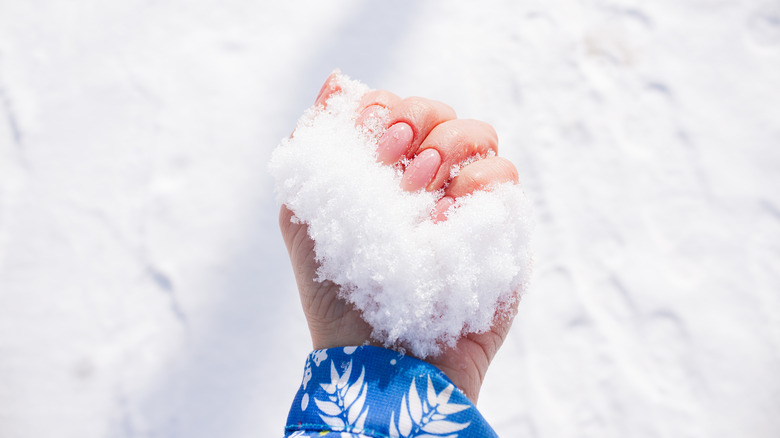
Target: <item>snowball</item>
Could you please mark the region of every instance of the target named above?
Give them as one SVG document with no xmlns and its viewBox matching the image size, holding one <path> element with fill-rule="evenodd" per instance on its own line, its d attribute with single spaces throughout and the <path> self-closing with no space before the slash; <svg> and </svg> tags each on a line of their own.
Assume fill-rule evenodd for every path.
<svg viewBox="0 0 780 438">
<path fill-rule="evenodd" d="M 353 304 L 373 330 L 372 337 L 389 348 L 406 349 L 421 359 L 439 353 L 443 346 L 454 346 L 458 338 L 468 333 L 488 331 L 496 317 L 511 311 L 511 306 L 523 291 L 530 273 L 529 232 L 529 206 L 518 185 L 505 183 L 457 200 L 446 221 L 434 223 L 429 215 L 442 193 L 402 191 L 400 184 L 401 170 L 376 163 L 377 134 L 381 134 L 381 128 L 374 126 L 370 129 L 355 127 L 360 98 L 369 88 L 342 75 L 338 78 L 342 91 L 330 96 L 326 109 L 312 106 L 299 120 L 293 138 L 284 139 L 273 153 L 270 166 L 279 200 L 294 213 L 295 219 L 307 224 L 319 265 L 317 281 L 328 280 L 340 285 L 341 296 Z"/>
</svg>

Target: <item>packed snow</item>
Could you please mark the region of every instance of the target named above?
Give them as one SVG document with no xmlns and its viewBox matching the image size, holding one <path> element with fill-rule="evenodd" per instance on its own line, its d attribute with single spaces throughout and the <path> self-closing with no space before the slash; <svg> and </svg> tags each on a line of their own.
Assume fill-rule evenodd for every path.
<svg viewBox="0 0 780 438">
<path fill-rule="evenodd" d="M 443 195 L 443 190 L 407 192 L 401 188 L 401 171 L 398 167 L 379 164 L 376 157 L 377 139 L 381 131 L 356 126 L 360 99 L 369 88 L 340 74 L 337 78 L 342 91 L 333 95 L 326 105 L 311 107 L 299 121 L 293 136 L 284 140 L 274 152 L 270 167 L 281 202 L 293 211 L 297 220 L 307 224 L 319 262 L 318 281 L 328 280 L 340 285 L 343 296 L 357 308 L 373 329 L 372 336 L 386 346 L 409 351 L 417 357 L 435 355 L 445 346 L 453 346 L 463 334 L 488 331 L 497 315 L 506 314 L 525 288 L 530 275 L 529 206 L 519 185 L 510 182 L 460 198 L 448 213 L 446 221 L 434 222 L 431 215 L 434 205 Z"/>
<path fill-rule="evenodd" d="M 483 119 L 497 129 L 500 155 L 515 163 L 534 214 L 534 275 L 509 335 L 486 375 L 478 407 L 501 437 L 774 438 L 780 436 L 780 237 L 780 9 L 776 0 L 562 0 L 313 1 L 5 1 L 0 1 L 0 436 L 7 438 L 279 437 L 312 343 L 278 226 L 278 207 L 267 165 L 272 152 L 313 100 L 329 72 L 338 67 L 373 87 L 447 102 L 463 118 Z"/>
</svg>

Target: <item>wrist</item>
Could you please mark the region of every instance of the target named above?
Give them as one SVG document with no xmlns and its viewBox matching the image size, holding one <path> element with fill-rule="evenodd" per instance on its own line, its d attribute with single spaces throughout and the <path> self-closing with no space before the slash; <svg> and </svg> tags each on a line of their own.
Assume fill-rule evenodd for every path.
<svg viewBox="0 0 780 438">
<path fill-rule="evenodd" d="M 425 359 L 427 362 L 435 366 L 445 374 L 476 406 L 485 373 L 487 369 L 489 361 L 482 353 L 474 354 L 442 355 L 438 357 Z"/>
<path fill-rule="evenodd" d="M 487 438 L 497 438 L 495 433 L 463 392 L 454 388 L 454 384 L 444 372 L 430 363 L 386 348 L 378 348 L 364 345 L 316 350 L 309 355 L 300 388 L 294 399 L 285 429 L 287 434 L 302 432 L 307 436 L 316 434 L 325 437 L 359 434 L 367 436 L 444 436 L 456 436 L 477 436 Z"/>
</svg>

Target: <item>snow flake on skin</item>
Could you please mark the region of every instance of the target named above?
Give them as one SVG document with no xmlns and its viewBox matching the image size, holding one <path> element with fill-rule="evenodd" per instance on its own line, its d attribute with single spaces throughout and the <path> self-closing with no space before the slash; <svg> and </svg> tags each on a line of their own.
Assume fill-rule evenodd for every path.
<svg viewBox="0 0 780 438">
<path fill-rule="evenodd" d="M 396 421 L 395 412 L 391 412 L 390 433 L 391 438 L 412 437 L 457 437 L 457 433 L 469 426 L 471 422 L 461 423 L 446 420 L 448 415 L 455 414 L 469 408 L 471 406 L 452 403 L 448 403 L 454 387 L 451 383 L 437 395 L 431 380 L 428 375 L 426 397 L 421 400 L 416 387 L 415 380 L 413 378 L 407 397 L 403 395 L 397 425 Z"/>
<path fill-rule="evenodd" d="M 363 430 L 369 407 L 364 407 L 368 391 L 368 385 L 364 382 L 365 368 L 362 368 L 360 375 L 353 383 L 349 384 L 352 373 L 352 361 L 350 361 L 341 376 L 331 360 L 331 384 L 319 384 L 328 395 L 327 399 L 323 400 L 315 398 L 314 400 L 319 410 L 319 417 L 335 431 L 344 431 Z"/>
</svg>

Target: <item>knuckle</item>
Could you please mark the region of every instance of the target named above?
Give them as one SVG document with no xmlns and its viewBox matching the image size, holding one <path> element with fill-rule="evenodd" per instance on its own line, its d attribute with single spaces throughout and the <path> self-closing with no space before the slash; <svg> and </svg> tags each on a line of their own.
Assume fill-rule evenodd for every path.
<svg viewBox="0 0 780 438">
<path fill-rule="evenodd" d="M 403 104 L 404 104 L 405 113 L 409 118 L 416 119 L 422 119 L 431 109 L 431 105 L 424 99 L 416 97 L 412 97 L 404 100 Z"/>
<path fill-rule="evenodd" d="M 455 111 L 450 107 L 442 102 L 428 99 L 416 96 L 412 96 L 403 100 L 404 112 L 409 116 L 421 120 L 431 119 L 442 120 L 447 120 L 455 117 Z"/>
<path fill-rule="evenodd" d="M 394 94 L 388 91 L 384 90 L 372 90 L 364 95 L 361 101 L 362 105 L 365 107 L 376 104 L 386 107 L 393 105 L 399 98 Z"/>
<path fill-rule="evenodd" d="M 486 122 L 479 120 L 472 119 L 468 119 L 467 122 L 469 129 L 473 132 L 475 136 L 478 136 L 484 139 L 491 148 L 495 148 L 498 142 L 498 137 L 496 132 L 493 126 Z"/>
</svg>

